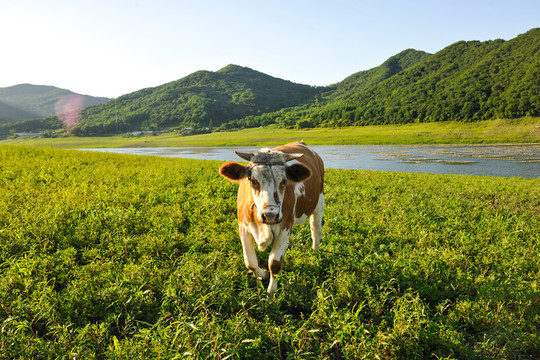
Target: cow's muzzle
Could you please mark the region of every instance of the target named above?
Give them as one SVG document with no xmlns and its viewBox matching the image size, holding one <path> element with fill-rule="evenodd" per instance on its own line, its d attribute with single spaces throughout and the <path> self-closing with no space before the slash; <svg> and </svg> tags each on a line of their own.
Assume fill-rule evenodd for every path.
<svg viewBox="0 0 540 360">
<path fill-rule="evenodd" d="M 261 212 L 261 216 L 263 223 L 272 225 L 273 224 L 277 224 L 281 222 L 280 214 L 280 210 L 279 206 L 268 206 Z"/>
</svg>

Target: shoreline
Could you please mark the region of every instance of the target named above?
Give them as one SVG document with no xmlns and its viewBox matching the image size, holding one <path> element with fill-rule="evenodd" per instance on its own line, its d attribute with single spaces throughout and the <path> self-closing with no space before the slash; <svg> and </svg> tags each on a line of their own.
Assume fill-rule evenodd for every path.
<svg viewBox="0 0 540 360">
<path fill-rule="evenodd" d="M 377 125 L 361 127 L 297 129 L 284 129 L 273 125 L 266 127 L 253 128 L 196 135 L 183 135 L 176 132 L 167 132 L 156 135 L 106 135 L 98 137 L 80 137 L 68 136 L 52 138 L 32 138 L 20 137 L 12 139 L 0 140 L 0 144 L 21 144 L 25 145 L 70 148 L 125 147 L 166 147 L 269 146 L 302 140 L 311 145 L 456 145 L 462 144 L 473 145 L 535 144 L 540 143 L 540 118 L 523 118 L 519 119 L 508 119 L 488 120 L 471 123 L 445 122 L 386 125 Z"/>
</svg>

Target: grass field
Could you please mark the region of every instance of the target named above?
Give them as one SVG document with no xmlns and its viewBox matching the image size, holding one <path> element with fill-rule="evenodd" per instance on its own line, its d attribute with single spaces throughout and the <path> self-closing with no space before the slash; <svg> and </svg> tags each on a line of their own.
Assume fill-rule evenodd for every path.
<svg viewBox="0 0 540 360">
<path fill-rule="evenodd" d="M 295 228 L 277 293 L 270 296 L 244 267 L 235 216 L 236 186 L 218 176 L 218 162 L 95 153 L 0 144 L 0 359 L 245 359 L 540 359 L 540 236 L 540 179 L 529 179 L 336 170 L 327 171 L 325 225 L 320 253 L 303 248 L 310 243 L 308 225 Z"/>
<path fill-rule="evenodd" d="M 444 122 L 398 125 L 387 125 L 343 128 L 339 129 L 329 128 L 321 128 L 306 130 L 289 130 L 272 126 L 264 128 L 248 129 L 238 131 L 222 132 L 192 136 L 182 136 L 175 133 L 167 133 L 156 136 L 132 137 L 124 136 L 92 137 L 66 137 L 50 139 L 34 139 L 22 138 L 5 140 L 0 143 L 21 144 L 39 146 L 78 148 L 107 147 L 157 147 L 180 146 L 239 146 L 278 145 L 303 139 L 306 143 L 314 145 L 355 145 L 378 144 L 443 144 L 466 143 L 540 143 L 540 118 L 523 118 L 511 120 L 492 120 L 468 123 Z"/>
</svg>

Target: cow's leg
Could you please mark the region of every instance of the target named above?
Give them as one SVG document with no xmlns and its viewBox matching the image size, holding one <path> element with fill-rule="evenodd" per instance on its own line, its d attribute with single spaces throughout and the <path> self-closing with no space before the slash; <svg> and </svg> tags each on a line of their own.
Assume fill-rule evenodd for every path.
<svg viewBox="0 0 540 360">
<path fill-rule="evenodd" d="M 283 231 L 280 235 L 274 238 L 274 242 L 270 253 L 268 262 L 270 271 L 270 279 L 269 284 L 267 289 L 268 293 L 272 293 L 277 290 L 277 281 L 275 276 L 281 272 L 283 264 L 284 258 L 285 253 L 288 247 L 289 237 L 289 232 Z"/>
<path fill-rule="evenodd" d="M 310 226 L 312 239 L 313 243 L 312 244 L 312 248 L 314 251 L 318 251 L 320 243 L 322 236 L 323 219 L 324 207 L 325 203 L 324 194 L 321 193 L 319 196 L 319 200 L 317 205 L 313 213 L 310 217 Z"/>
<path fill-rule="evenodd" d="M 248 269 L 252 271 L 257 279 L 264 280 L 268 279 L 269 273 L 265 270 L 260 268 L 256 254 L 255 247 L 255 242 L 252 236 L 249 232 L 244 226 L 240 226 L 239 230 L 241 242 L 243 247 L 243 253 L 245 265 Z"/>
</svg>

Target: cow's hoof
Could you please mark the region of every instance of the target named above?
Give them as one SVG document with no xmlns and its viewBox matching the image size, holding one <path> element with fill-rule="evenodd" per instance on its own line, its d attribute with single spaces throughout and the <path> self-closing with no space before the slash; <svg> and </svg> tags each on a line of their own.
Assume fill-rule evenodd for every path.
<svg viewBox="0 0 540 360">
<path fill-rule="evenodd" d="M 276 277 L 270 277 L 270 281 L 267 290 L 267 292 L 270 294 L 274 293 L 277 289 L 277 282 L 275 278 Z"/>
<path fill-rule="evenodd" d="M 262 281 L 266 281 L 269 280 L 270 276 L 270 273 L 265 269 L 259 269 L 259 271 L 257 275 L 257 278 Z"/>
</svg>

